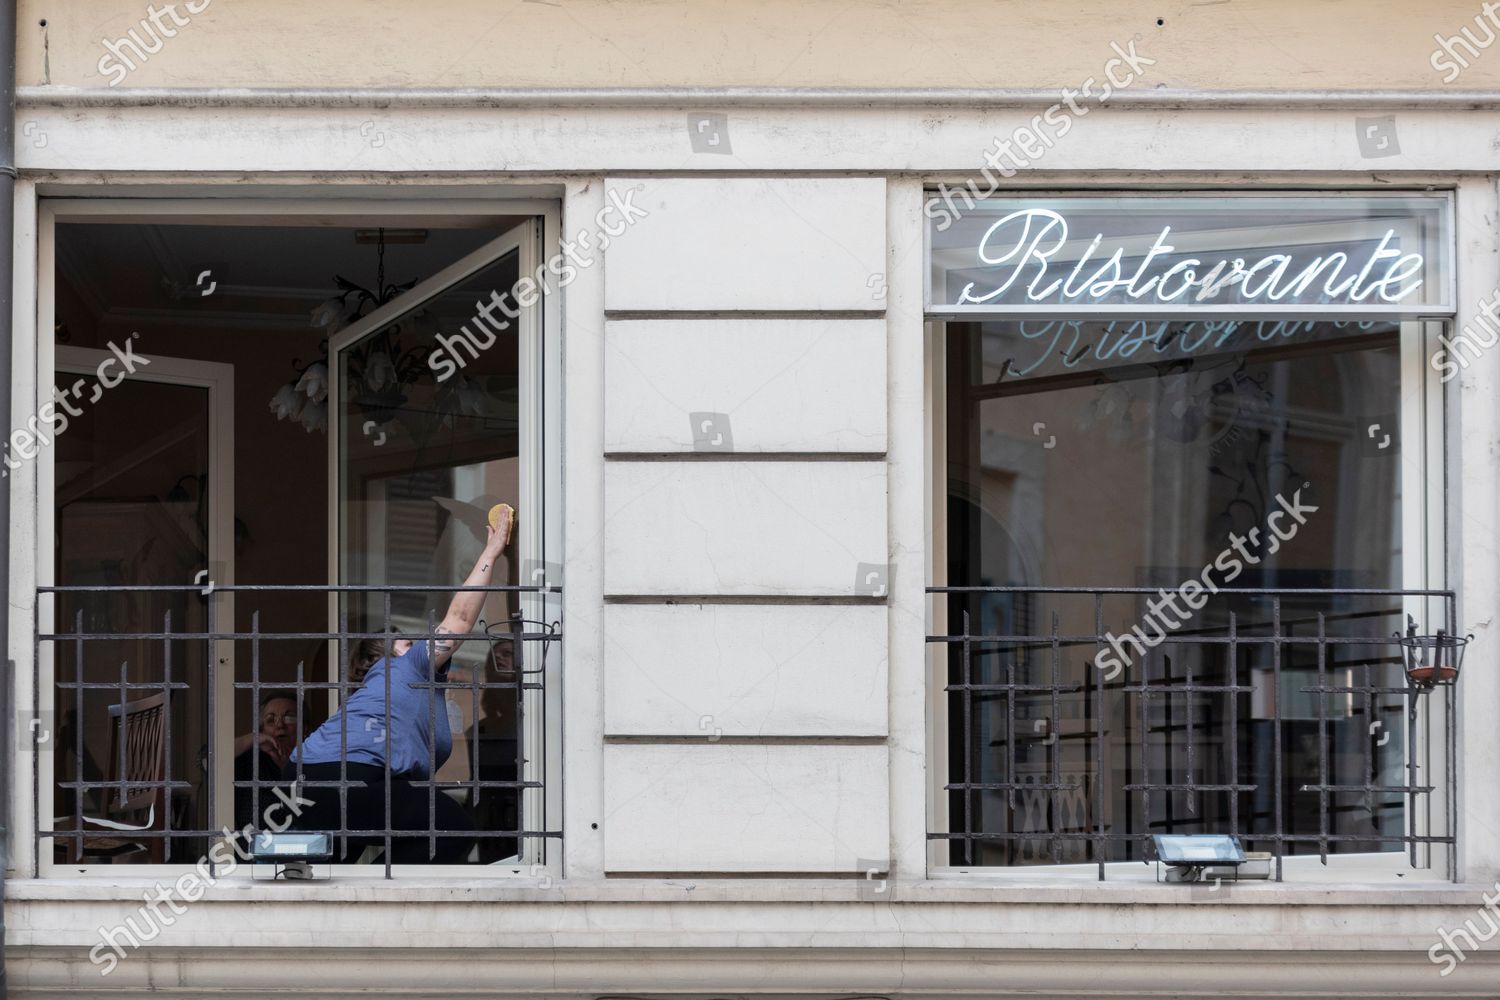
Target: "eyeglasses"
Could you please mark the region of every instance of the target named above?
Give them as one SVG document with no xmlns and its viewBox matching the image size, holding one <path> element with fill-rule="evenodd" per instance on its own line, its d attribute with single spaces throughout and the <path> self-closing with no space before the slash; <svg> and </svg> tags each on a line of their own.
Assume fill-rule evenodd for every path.
<svg viewBox="0 0 1500 1000">
<path fill-rule="evenodd" d="M 280 716 L 270 715 L 263 717 L 262 721 L 262 725 L 268 725 L 279 721 L 283 725 L 289 727 L 295 727 L 298 720 L 298 715 L 294 714 L 285 714 Z"/>
</svg>

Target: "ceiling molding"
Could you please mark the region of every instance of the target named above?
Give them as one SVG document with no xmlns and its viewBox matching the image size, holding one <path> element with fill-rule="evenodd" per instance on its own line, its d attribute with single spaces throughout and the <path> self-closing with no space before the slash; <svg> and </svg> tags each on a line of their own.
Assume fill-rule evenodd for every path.
<svg viewBox="0 0 1500 1000">
<path fill-rule="evenodd" d="M 201 310 L 110 306 L 99 319 L 101 324 L 190 327 L 211 332 L 214 327 L 274 329 L 278 330 L 306 332 L 309 336 L 326 336 L 326 331 L 311 327 L 308 315 L 248 311 L 244 310 Z"/>
</svg>

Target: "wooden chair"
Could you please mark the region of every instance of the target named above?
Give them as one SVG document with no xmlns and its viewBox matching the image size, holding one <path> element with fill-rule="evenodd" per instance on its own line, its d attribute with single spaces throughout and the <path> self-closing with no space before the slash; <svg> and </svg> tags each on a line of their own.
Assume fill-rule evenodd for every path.
<svg viewBox="0 0 1500 1000">
<path fill-rule="evenodd" d="M 86 836 L 59 838 L 66 843 L 70 863 L 81 863 L 86 859 L 118 859 L 129 854 L 146 853 L 151 863 L 162 863 L 165 856 L 165 837 L 131 837 L 133 833 L 165 830 L 165 800 L 166 697 L 164 693 L 109 707 L 110 725 L 108 782 L 126 782 L 123 792 L 118 785 L 103 788 L 106 816 L 81 816 L 81 828 Z M 73 817 L 58 817 L 53 828 L 72 830 Z M 123 729 L 124 755 L 121 759 L 121 735 Z"/>
</svg>

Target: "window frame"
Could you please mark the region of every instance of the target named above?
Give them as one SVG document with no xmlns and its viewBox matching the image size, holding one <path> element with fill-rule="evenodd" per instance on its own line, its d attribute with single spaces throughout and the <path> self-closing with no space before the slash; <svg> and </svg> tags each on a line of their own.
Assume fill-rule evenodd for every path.
<svg viewBox="0 0 1500 1000">
<path fill-rule="evenodd" d="M 1429 364 L 1441 335 L 1457 327 L 1459 271 L 1464 262 L 1455 238 L 1456 186 L 1380 190 L 1334 187 L 1287 190 L 1274 187 L 1131 188 L 1123 185 L 1078 188 L 1050 187 L 1000 189 L 980 200 L 1037 202 L 1049 198 L 1116 200 L 1122 202 L 1180 199 L 1232 200 L 1252 197 L 1369 198 L 1376 196 L 1429 198 L 1443 203 L 1447 268 L 1440 306 L 1404 310 L 1375 306 L 1147 306 L 1073 305 L 949 306 L 933 304 L 933 218 L 924 210 L 938 198 L 942 185 L 930 180 L 921 186 L 923 356 L 925 367 L 926 534 L 929 544 L 926 572 L 928 586 L 947 585 L 947 359 L 945 331 L 948 322 L 1059 320 L 1336 320 L 1388 319 L 1400 323 L 1401 416 L 1403 439 L 1420 449 L 1420 460 L 1402 463 L 1402 497 L 1417 497 L 1416 503 L 1402 503 L 1402 549 L 1420 557 L 1403 559 L 1402 589 L 1439 588 L 1451 577 L 1446 482 L 1451 472 L 1445 430 L 1449 416 L 1445 387 Z M 949 780 L 948 664 L 945 646 L 929 643 L 925 655 L 927 781 L 925 812 L 928 831 L 950 830 L 948 794 L 943 787 Z M 1096 862 L 1062 865 L 965 866 L 948 862 L 948 840 L 927 840 L 925 855 L 928 877 L 1095 882 Z M 1441 816 L 1454 840 L 1453 857 L 1440 864 L 1429 849 L 1428 868 L 1400 872 L 1406 884 L 1448 883 L 1444 869 L 1460 870 L 1463 847 L 1459 835 L 1457 803 L 1446 800 L 1446 783 L 1435 782 L 1427 814 Z M 1388 861 L 1404 862 L 1404 851 L 1329 856 L 1328 878 L 1304 881 L 1346 881 L 1353 872 L 1390 875 Z M 1416 742 L 1427 767 L 1434 749 L 1454 738 L 1440 712 L 1426 713 L 1429 727 Z M 946 617 L 944 594 L 927 594 L 927 632 Z M 1107 862 L 1105 868 L 1130 880 L 1129 872 L 1147 872 L 1138 862 Z M 1308 866 L 1309 856 L 1287 855 L 1282 859 L 1291 873 Z M 1460 796 L 1463 788 L 1455 775 L 1453 785 Z M 1277 246 L 1269 231 L 1265 247 Z"/>
<path fill-rule="evenodd" d="M 32 385 L 16 381 L 15 405 L 20 412 L 34 412 L 55 379 L 56 228 L 59 223 L 172 224 L 289 226 L 318 224 L 375 225 L 370 220 L 396 219 L 406 226 L 428 219 L 479 221 L 530 217 L 539 234 L 538 260 L 548 260 L 561 249 L 561 199 L 518 197 L 383 200 L 377 198 L 61 197 L 39 194 L 36 200 L 36 335 L 30 364 L 17 357 L 17 372 L 31 375 Z M 560 568 L 563 549 L 562 319 L 561 288 L 540 291 L 538 338 L 530 355 L 523 346 L 521 377 L 528 380 L 532 394 L 532 445 L 542 458 L 541 494 L 546 500 L 536 538 L 541 559 Z M 161 864 L 67 864 L 54 861 L 49 839 L 37 836 L 46 827 L 53 793 L 51 763 L 41 754 L 27 784 L 32 815 L 26 823 L 17 815 L 16 833 L 27 845 L 15 851 L 18 864 L 24 857 L 37 877 L 119 878 L 179 876 L 195 869 L 198 857 Z M 30 546 L 18 538 L 17 554 L 34 562 L 31 578 L 13 572 L 12 585 L 29 589 L 36 601 L 35 626 L 45 632 L 53 600 L 36 589 L 54 583 L 51 543 L 54 532 L 49 451 L 42 454 L 30 491 L 21 476 L 13 486 L 17 511 L 32 510 L 37 533 Z M 556 643 L 548 656 L 544 684 L 554 695 L 546 700 L 544 772 L 549 778 L 543 791 L 549 826 L 563 829 L 563 644 Z M 546 860 L 507 865 L 392 865 L 393 879 L 489 879 L 554 877 L 563 871 L 562 841 L 546 851 Z M 227 699 L 215 691 L 215 801 L 209 808 L 216 819 L 232 810 L 233 683 L 239 671 L 222 671 L 215 686 L 231 694 Z M 22 711 L 50 712 L 55 691 L 50 643 L 33 644 L 31 704 Z M 321 865 L 320 873 L 332 872 L 338 878 L 385 879 L 384 865 Z M 551 619 L 562 619 L 562 596 L 557 591 L 536 595 L 530 605 Z M 223 879 L 253 880 L 254 866 L 243 862 Z M 28 291 L 17 282 L 16 299 L 23 302 Z"/>
</svg>

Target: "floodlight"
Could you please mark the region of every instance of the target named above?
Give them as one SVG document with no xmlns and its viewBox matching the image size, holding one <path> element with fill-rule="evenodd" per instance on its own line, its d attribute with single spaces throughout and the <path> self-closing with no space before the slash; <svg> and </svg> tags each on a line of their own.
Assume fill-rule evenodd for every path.
<svg viewBox="0 0 1500 1000">
<path fill-rule="evenodd" d="M 1212 866 L 1238 866 L 1246 862 L 1246 856 L 1238 838 L 1230 835 L 1210 834 L 1189 835 L 1154 835 L 1153 839 L 1158 860 L 1170 868 L 1194 869 L 1199 870 Z"/>
<path fill-rule="evenodd" d="M 312 862 L 332 860 L 332 846 L 331 835 L 324 833 L 295 833 L 291 832 L 275 833 L 262 832 L 257 834 L 253 842 L 251 855 L 253 863 L 260 865 L 268 864 L 278 866 L 277 876 L 292 879 L 312 879 Z"/>
</svg>

